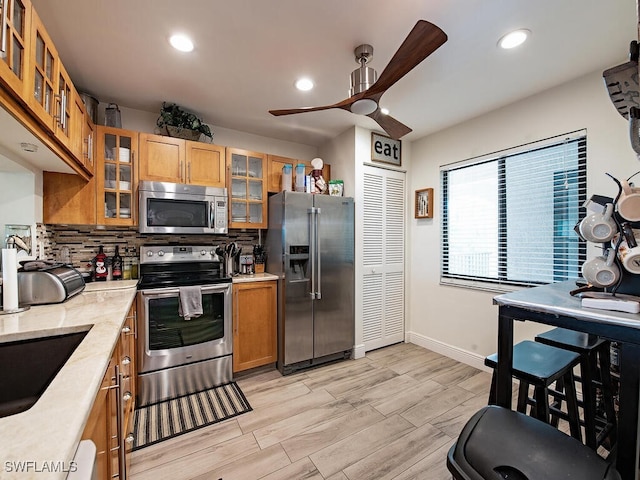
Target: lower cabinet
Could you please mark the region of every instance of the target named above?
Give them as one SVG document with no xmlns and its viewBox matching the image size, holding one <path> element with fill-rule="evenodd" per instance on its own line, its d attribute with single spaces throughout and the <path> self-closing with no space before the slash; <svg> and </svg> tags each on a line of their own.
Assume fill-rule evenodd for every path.
<svg viewBox="0 0 640 480">
<path fill-rule="evenodd" d="M 135 380 L 134 376 L 135 368 L 134 361 L 135 311 L 133 306 L 123 326 L 120 338 L 115 348 L 104 376 L 81 439 L 90 439 L 95 443 L 97 451 L 97 480 L 104 480 L 116 478 L 126 480 L 128 476 L 130 454 L 133 444 L 134 391 Z"/>
<path fill-rule="evenodd" d="M 238 283 L 233 285 L 233 371 L 237 372 L 275 362 L 277 358 L 277 281 L 258 281 L 254 282 Z"/>
</svg>

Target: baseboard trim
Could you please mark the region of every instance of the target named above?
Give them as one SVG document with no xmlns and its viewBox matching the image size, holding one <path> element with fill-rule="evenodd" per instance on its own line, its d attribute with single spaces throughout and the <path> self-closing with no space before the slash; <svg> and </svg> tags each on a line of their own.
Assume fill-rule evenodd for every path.
<svg viewBox="0 0 640 480">
<path fill-rule="evenodd" d="M 365 346 L 364 344 L 354 345 L 352 357 L 353 356 L 354 359 L 357 359 L 364 358 L 366 353 Z"/>
<path fill-rule="evenodd" d="M 492 370 L 484 365 L 484 356 L 470 352 L 414 332 L 405 332 L 405 338 L 406 342 L 415 344 L 463 363 L 484 371 L 491 372 Z"/>
</svg>

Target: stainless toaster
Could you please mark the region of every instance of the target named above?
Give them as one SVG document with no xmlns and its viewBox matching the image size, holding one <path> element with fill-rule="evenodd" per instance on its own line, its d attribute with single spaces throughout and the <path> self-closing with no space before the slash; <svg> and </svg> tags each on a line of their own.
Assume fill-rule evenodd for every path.
<svg viewBox="0 0 640 480">
<path fill-rule="evenodd" d="M 18 271 L 18 293 L 20 305 L 36 305 L 56 303 L 60 303 L 83 291 L 85 287 L 85 283 L 81 273 L 72 267 L 65 265 L 59 265 L 38 270 L 24 271 Z"/>
</svg>

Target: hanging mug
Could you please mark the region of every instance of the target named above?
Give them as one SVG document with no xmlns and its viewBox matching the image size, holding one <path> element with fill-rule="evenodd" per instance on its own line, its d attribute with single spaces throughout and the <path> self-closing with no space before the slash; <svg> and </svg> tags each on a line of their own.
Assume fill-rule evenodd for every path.
<svg viewBox="0 0 640 480">
<path fill-rule="evenodd" d="M 598 256 L 588 261 L 584 262 L 581 268 L 582 275 L 588 283 L 596 287 L 603 288 L 612 286 L 618 282 L 621 274 L 620 270 L 615 262 L 615 250 L 609 249 L 606 256 Z"/>
<path fill-rule="evenodd" d="M 626 220 L 634 222 L 640 221 L 640 188 L 631 186 L 627 180 L 621 180 L 622 191 L 617 203 L 617 212 Z"/>
<path fill-rule="evenodd" d="M 580 223 L 578 229 L 580 234 L 585 240 L 596 243 L 603 243 L 612 239 L 617 232 L 617 226 L 615 221 L 612 217 L 613 211 L 613 204 L 607 202 L 604 212 L 600 213 L 593 213 L 585 217 Z"/>
<path fill-rule="evenodd" d="M 623 238 L 620 242 L 618 249 L 618 257 L 624 268 L 629 272 L 633 274 L 640 274 L 640 230 L 633 230 L 628 223 L 623 223 L 622 228 Z"/>
</svg>

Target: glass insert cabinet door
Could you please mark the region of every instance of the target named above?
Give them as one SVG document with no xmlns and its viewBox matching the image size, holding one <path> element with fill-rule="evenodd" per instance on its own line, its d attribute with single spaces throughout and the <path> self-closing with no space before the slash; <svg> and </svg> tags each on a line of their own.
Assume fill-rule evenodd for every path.
<svg viewBox="0 0 640 480">
<path fill-rule="evenodd" d="M 5 35 L 0 48 L 0 76 L 7 85 L 17 94 L 22 96 L 24 91 L 26 51 L 25 46 L 29 32 L 31 13 L 30 3 L 25 0 L 2 0 L 0 4 L 0 22 L 5 21 L 0 26 Z"/>
<path fill-rule="evenodd" d="M 266 228 L 267 189 L 266 180 L 267 169 L 266 156 L 260 153 L 230 148 L 227 151 L 227 164 L 229 168 L 228 182 L 227 187 L 231 194 L 230 209 L 230 228 Z"/>
<path fill-rule="evenodd" d="M 98 216 L 105 224 L 122 225 L 132 225 L 135 217 L 135 155 L 138 141 L 136 132 L 107 127 L 99 127 L 98 132 L 97 158 L 98 164 L 97 168 L 98 206 Z"/>
</svg>

